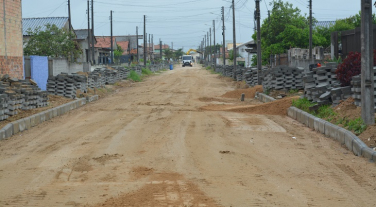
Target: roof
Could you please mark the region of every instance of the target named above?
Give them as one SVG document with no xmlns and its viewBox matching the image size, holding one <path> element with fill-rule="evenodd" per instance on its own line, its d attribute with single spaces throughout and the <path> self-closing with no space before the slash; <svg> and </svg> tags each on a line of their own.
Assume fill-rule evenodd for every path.
<svg viewBox="0 0 376 207">
<path fill-rule="evenodd" d="M 97 36 L 95 37 L 97 41 L 97 44 L 96 42 L 95 47 L 100 48 L 111 48 L 111 37 L 109 36 Z M 115 39 L 113 36 L 113 40 L 115 43 Z"/>
<path fill-rule="evenodd" d="M 77 38 L 76 39 L 84 40 L 87 39 L 88 35 L 88 29 L 81 29 L 79 30 L 74 30 L 76 34 Z"/>
<path fill-rule="evenodd" d="M 255 43 L 254 40 L 250 40 L 252 41 L 249 41 L 243 44 L 239 45 L 237 44 L 236 48 L 237 48 L 250 44 L 254 44 Z"/>
<path fill-rule="evenodd" d="M 22 21 L 22 25 L 23 35 L 26 36 L 28 35 L 27 31 L 29 28 L 34 31 L 36 28 L 41 27 L 39 28 L 43 31 L 45 31 L 46 27 L 45 25 L 49 24 L 53 25 L 53 24 L 57 26 L 60 29 L 64 27 L 67 23 L 68 21 L 68 17 L 47 17 L 43 18 L 23 18 Z"/>
<path fill-rule="evenodd" d="M 315 27 L 319 27 L 317 26 L 328 28 L 336 23 L 336 21 L 318 21 L 314 26 Z"/>
<path fill-rule="evenodd" d="M 121 47 L 123 51 L 123 55 L 124 55 L 128 54 L 127 49 L 128 51 L 129 41 L 116 41 L 116 44 L 120 46 Z"/>
<path fill-rule="evenodd" d="M 164 49 L 168 49 L 169 47 L 170 46 L 165 44 L 163 45 L 162 46 L 162 51 Z M 160 45 L 155 45 L 154 48 L 154 50 L 160 50 Z"/>
</svg>

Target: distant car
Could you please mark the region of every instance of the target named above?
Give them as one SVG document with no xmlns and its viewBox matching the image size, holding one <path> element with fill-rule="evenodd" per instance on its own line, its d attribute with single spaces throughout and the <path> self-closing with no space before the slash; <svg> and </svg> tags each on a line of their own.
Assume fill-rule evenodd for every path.
<svg viewBox="0 0 376 207">
<path fill-rule="evenodd" d="M 183 55 L 182 58 L 183 64 L 182 62 L 182 67 L 188 66 L 192 67 L 193 65 L 193 56 L 191 55 Z"/>
</svg>

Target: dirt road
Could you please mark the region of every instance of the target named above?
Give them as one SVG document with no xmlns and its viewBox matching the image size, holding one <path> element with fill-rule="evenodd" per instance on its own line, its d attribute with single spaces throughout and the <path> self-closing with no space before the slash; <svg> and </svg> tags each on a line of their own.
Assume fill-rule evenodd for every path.
<svg viewBox="0 0 376 207">
<path fill-rule="evenodd" d="M 234 89 L 233 83 L 220 78 L 198 67 L 176 69 L 149 78 L 143 82 L 119 89 L 117 93 L 83 107 L 4 141 L 0 141 L 0 206 L 159 206 L 222 206 L 231 207 L 266 206 L 376 206 L 376 165 L 362 158 L 356 157 L 336 142 L 306 128 L 292 119 L 282 116 L 204 110 L 204 106 L 216 104 L 221 105 L 229 104 L 240 105 L 239 100 L 222 98 L 221 95 Z M 260 104 L 253 100 L 247 99 L 245 104 Z"/>
</svg>

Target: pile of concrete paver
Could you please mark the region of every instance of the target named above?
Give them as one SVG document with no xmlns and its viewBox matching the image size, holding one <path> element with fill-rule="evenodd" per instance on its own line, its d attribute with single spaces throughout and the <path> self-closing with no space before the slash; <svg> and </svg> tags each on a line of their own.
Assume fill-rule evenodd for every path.
<svg viewBox="0 0 376 207">
<path fill-rule="evenodd" d="M 87 92 L 88 84 L 87 78 L 85 75 L 77 74 L 73 74 L 69 75 L 66 73 L 62 73 L 56 76 L 50 76 L 47 81 L 47 90 L 49 94 L 67 97 L 68 98 L 72 98 L 72 99 L 76 98 L 77 90 L 78 90 L 83 93 Z"/>
<path fill-rule="evenodd" d="M 357 106 L 361 107 L 361 76 L 359 75 L 352 77 L 351 85 L 352 85 L 351 91 L 353 92 L 352 97 L 354 98 L 355 102 L 354 104 Z M 375 113 L 376 111 L 376 67 L 373 68 L 374 74 L 374 95 L 375 109 Z"/>
<path fill-rule="evenodd" d="M 299 89 L 303 89 L 303 73 L 304 69 L 299 67 L 297 67 L 279 66 L 268 70 L 264 70 L 263 73 L 262 77 L 263 77 L 262 81 L 264 90 L 284 90 Z M 256 74 L 257 76 L 257 72 L 256 70 Z"/>
<path fill-rule="evenodd" d="M 0 85 L 0 120 L 5 120 L 9 118 L 9 116 L 13 116 L 18 114 L 19 110 L 28 110 L 41 107 L 44 107 L 48 105 L 48 96 L 46 91 L 41 91 L 41 90 L 34 81 L 30 80 L 19 80 L 15 78 L 11 78 L 7 75 L 5 75 L 1 78 Z"/>
<path fill-rule="evenodd" d="M 339 105 L 340 101 L 348 98 L 352 95 L 350 86 L 346 87 L 342 87 L 339 81 L 335 72 L 338 64 L 334 63 L 327 63 L 325 67 L 312 68 L 309 72 L 305 72 L 303 77 L 304 83 L 305 97 L 309 100 L 318 103 L 318 105 L 326 105 L 330 104 Z"/>
</svg>

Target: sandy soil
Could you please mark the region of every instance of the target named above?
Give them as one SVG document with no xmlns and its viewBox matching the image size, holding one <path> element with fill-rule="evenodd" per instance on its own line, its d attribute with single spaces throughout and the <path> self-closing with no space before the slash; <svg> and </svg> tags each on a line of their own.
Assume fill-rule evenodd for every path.
<svg viewBox="0 0 376 207">
<path fill-rule="evenodd" d="M 234 85 L 198 67 L 188 68 L 178 68 L 149 78 L 143 82 L 117 89 L 117 92 L 65 115 L 42 124 L 32 129 L 0 142 L 0 206 L 156 206 L 222 206 L 231 207 L 268 206 L 374 206 L 376 202 L 376 166 L 365 159 L 355 156 L 337 143 L 307 128 L 287 116 L 243 113 L 228 111 L 204 111 L 202 107 L 215 104 L 237 106 L 239 102 L 237 99 L 223 101 L 222 95 L 234 89 Z M 252 105 L 257 105 L 254 100 L 246 99 Z"/>
</svg>

